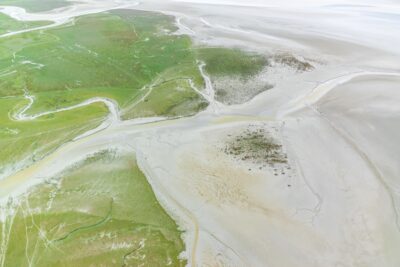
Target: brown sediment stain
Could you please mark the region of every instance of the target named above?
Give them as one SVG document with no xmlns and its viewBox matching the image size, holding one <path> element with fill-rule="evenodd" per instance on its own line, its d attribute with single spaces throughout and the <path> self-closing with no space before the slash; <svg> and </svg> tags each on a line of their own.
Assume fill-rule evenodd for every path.
<svg viewBox="0 0 400 267">
<path fill-rule="evenodd" d="M 247 168 L 240 164 L 238 164 L 215 147 L 211 145 L 192 153 L 194 151 L 182 151 L 178 158 L 179 167 L 190 186 L 187 187 L 201 199 L 206 202 L 215 206 L 232 205 L 237 207 L 255 210 L 266 214 L 270 214 L 271 210 L 264 205 L 257 197 L 252 195 L 251 190 L 255 187 L 262 184 L 265 179 L 268 179 L 268 175 L 264 172 L 249 172 Z"/>
<path fill-rule="evenodd" d="M 249 172 L 243 163 L 239 163 L 233 160 L 227 155 L 216 148 L 214 141 L 219 139 L 218 133 L 216 133 L 217 139 L 203 140 L 198 142 L 204 145 L 200 148 L 196 145 L 191 145 L 182 150 L 178 153 L 177 162 L 180 173 L 184 179 L 186 184 L 185 188 L 189 191 L 193 199 L 208 206 L 214 206 L 220 211 L 221 215 L 232 216 L 231 212 L 238 211 L 242 211 L 248 215 L 245 216 L 253 216 L 260 223 L 258 227 L 268 225 L 280 231 L 282 235 L 296 234 L 301 233 L 299 238 L 309 240 L 315 248 L 320 248 L 323 252 L 326 248 L 326 242 L 310 226 L 296 219 L 291 211 L 291 207 L 286 205 L 280 197 L 276 198 L 274 196 L 265 198 L 261 191 L 255 193 L 254 188 L 265 188 L 267 192 L 275 189 L 267 187 L 273 185 L 270 181 L 274 178 L 273 174 L 268 171 L 257 171 Z M 201 207 L 203 213 L 207 213 L 208 207 Z M 211 259 L 210 265 L 218 262 Z M 239 225 L 241 219 L 237 217 Z M 247 224 L 242 227 L 250 227 Z M 214 266 L 224 266 L 218 264 Z"/>
</svg>

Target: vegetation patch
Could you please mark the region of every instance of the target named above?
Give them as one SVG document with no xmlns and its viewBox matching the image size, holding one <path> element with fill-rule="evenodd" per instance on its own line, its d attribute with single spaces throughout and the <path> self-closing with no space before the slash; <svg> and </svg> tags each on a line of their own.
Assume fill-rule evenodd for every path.
<svg viewBox="0 0 400 267">
<path fill-rule="evenodd" d="M 262 71 L 264 67 L 268 65 L 268 61 L 266 57 L 258 54 L 250 53 L 238 49 L 216 48 L 203 48 L 198 50 L 199 58 L 206 63 L 206 70 L 209 75 L 214 76 L 238 76 L 243 79 L 248 79 Z"/>
<path fill-rule="evenodd" d="M 154 85 L 151 89 L 151 93 L 147 95 L 143 96 L 143 100 L 133 105 L 124 111 L 123 118 L 136 117 L 146 117 L 163 116 L 167 114 L 175 117 L 192 115 L 204 109 L 208 106 L 208 102 L 204 99 L 199 97 L 197 93 L 192 88 L 188 87 L 190 81 L 186 79 L 176 79 L 164 82 L 158 85 Z"/>
<path fill-rule="evenodd" d="M 128 10 L 116 10 L 112 12 L 78 17 L 74 24 L 49 29 L 42 32 L 31 32 L 3 39 L 0 44 L 1 54 L 0 70 L 10 74 L 5 76 L 0 83 L 0 97 L 18 94 L 23 94 L 23 89 L 28 89 L 30 93 L 34 95 L 39 94 L 42 101 L 36 101 L 33 109 L 44 111 L 62 106 L 67 106 L 79 103 L 91 97 L 100 96 L 108 97 L 116 100 L 122 109 L 140 100 L 142 96 L 148 92 L 151 84 L 158 84 L 164 81 L 181 78 L 192 79 L 197 88 L 203 88 L 204 83 L 198 68 L 195 54 L 191 49 L 191 41 L 189 37 L 168 34 L 176 30 L 173 17 L 153 13 Z M 189 85 L 185 85 L 186 89 L 191 89 Z M 150 97 L 157 97 L 156 93 Z M 158 103 L 163 106 L 163 101 Z M 59 96 L 63 98 L 61 103 Z M 48 91 L 49 95 L 43 94 Z M 166 116 L 171 114 L 162 114 Z"/>
<path fill-rule="evenodd" d="M 297 71 L 297 72 L 301 72 L 310 71 L 314 69 L 314 66 L 308 62 L 304 60 L 298 58 L 288 53 L 285 53 L 281 54 L 277 54 L 272 57 L 272 60 L 276 63 L 286 66 Z"/>
<path fill-rule="evenodd" d="M 8 173 L 12 173 L 25 165 L 29 164 L 41 159 L 45 155 L 51 152 L 61 144 L 69 141 L 81 134 L 100 125 L 108 113 L 108 109 L 101 103 L 97 103 L 89 106 L 42 117 L 38 119 L 29 121 L 13 121 L 10 115 L 27 104 L 28 100 L 20 96 L 17 97 L 0 98 L 0 178 Z"/>
<path fill-rule="evenodd" d="M 261 129 L 247 129 L 242 133 L 234 137 L 230 140 L 226 146 L 225 151 L 228 154 L 232 155 L 236 158 L 245 161 L 250 161 L 254 163 L 266 163 L 271 165 L 287 163 L 287 155 L 282 152 L 282 145 L 278 144 L 273 138 L 266 135 L 265 130 L 260 128 Z"/>
<path fill-rule="evenodd" d="M 218 48 L 202 48 L 198 50 L 199 58 L 206 63 L 205 69 L 208 75 L 210 75 L 216 95 L 215 94 L 217 100 L 226 104 L 238 104 L 243 103 L 251 99 L 258 94 L 272 88 L 273 86 L 261 78 L 263 70 L 269 65 L 269 61 L 265 56 L 236 49 Z"/>
<path fill-rule="evenodd" d="M 180 254 L 184 249 L 181 233 L 175 223 L 161 207 L 145 177 L 138 167 L 134 155 L 122 155 L 115 151 L 102 151 L 66 170 L 57 177 L 50 178 L 44 184 L 37 186 L 16 201 L 11 201 L 1 210 L 7 219 L 0 223 L 2 229 L 0 236 L 2 243 L 0 257 L 5 266 L 186 266 L 186 260 L 180 258 Z"/>
<path fill-rule="evenodd" d="M 232 157 L 237 160 L 252 164 L 254 168 L 260 169 L 267 168 L 272 169 L 275 175 L 284 174 L 291 169 L 289 164 L 287 155 L 284 151 L 281 144 L 266 129 L 256 126 L 250 126 L 243 131 L 237 134 L 229 135 L 225 145 L 222 149 L 224 153 Z M 252 171 L 252 168 L 248 169 Z"/>
<path fill-rule="evenodd" d="M 212 79 L 213 86 L 215 90 L 217 100 L 226 104 L 231 105 L 236 104 L 240 104 L 246 102 L 250 100 L 259 94 L 265 91 L 272 89 L 275 86 L 264 79 L 261 74 L 260 76 L 253 77 L 253 79 L 244 80 L 238 77 L 221 77 Z"/>
<path fill-rule="evenodd" d="M 271 74 L 270 71 L 279 66 L 298 72 L 310 71 L 315 68 L 310 63 L 291 54 L 287 53 L 280 53 L 272 55 L 262 55 L 234 49 L 220 48 L 202 48 L 198 50 L 199 58 L 206 63 L 206 71 L 210 76 L 216 95 L 216 99 L 221 102 L 229 105 L 236 104 L 240 104 L 249 101 L 257 95 L 274 87 L 274 85 L 268 79 Z"/>
<path fill-rule="evenodd" d="M 11 32 L 33 28 L 50 24 L 52 22 L 46 21 L 35 21 L 31 22 L 21 21 L 16 20 L 4 14 L 0 13 L 0 35 L 5 34 Z M 4 4 L 1 1 L 0 4 Z M 0 76 L 1 78 L 1 73 Z"/>
</svg>

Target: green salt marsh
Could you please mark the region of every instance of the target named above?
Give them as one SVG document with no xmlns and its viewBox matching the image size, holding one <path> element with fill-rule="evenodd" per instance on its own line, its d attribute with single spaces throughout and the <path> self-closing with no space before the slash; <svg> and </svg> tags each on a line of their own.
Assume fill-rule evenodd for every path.
<svg viewBox="0 0 400 267">
<path fill-rule="evenodd" d="M 55 177 L 50 178 L 44 183 L 33 188 L 19 199 L 18 203 L 10 203 L 2 212 L 13 211 L 1 225 L 1 234 L 0 259 L 4 266 L 168 266 L 185 266 L 186 260 L 180 258 L 180 254 L 184 249 L 180 231 L 175 223 L 159 204 L 143 173 L 138 168 L 134 154 L 120 154 L 116 151 L 108 150 L 97 153 L 67 169 Z"/>
</svg>

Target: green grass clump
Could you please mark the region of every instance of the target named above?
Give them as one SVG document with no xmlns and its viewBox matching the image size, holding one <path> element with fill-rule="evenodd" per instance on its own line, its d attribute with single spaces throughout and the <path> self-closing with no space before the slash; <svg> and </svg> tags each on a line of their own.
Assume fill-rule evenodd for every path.
<svg viewBox="0 0 400 267">
<path fill-rule="evenodd" d="M 1 238 L 8 240 L 6 247 L 1 247 L 5 266 L 86 266 L 184 266 L 187 261 L 179 259 L 179 255 L 184 249 L 181 233 L 175 223 L 161 207 L 145 177 L 138 167 L 134 155 L 119 155 L 112 151 L 99 153 L 63 172 L 59 177 L 55 177 L 36 187 L 20 199 L 19 204 L 14 204 L 15 216 L 9 216 L 7 220 L 1 224 L 4 233 L 9 233 Z"/>
<path fill-rule="evenodd" d="M 0 3 L 1 5 L 16 6 L 26 9 L 29 12 L 40 12 L 52 10 L 56 8 L 66 7 L 67 6 L 71 5 L 71 2 L 63 0 L 2 0 Z"/>
<path fill-rule="evenodd" d="M 268 65 L 268 60 L 263 56 L 257 54 L 249 53 L 237 49 L 217 48 L 203 48 L 198 50 L 199 58 L 203 60 L 206 64 L 206 70 L 209 75 L 214 76 L 239 76 L 243 78 L 248 78 L 257 74 L 264 69 L 264 67 Z"/>
<path fill-rule="evenodd" d="M 0 13 L 0 35 L 10 32 L 18 31 L 36 27 L 43 26 L 50 24 L 52 22 L 44 21 L 39 21 L 31 22 L 19 21 L 12 18 L 4 14 Z M 0 2 L 1 5 L 3 3 L 1 2 Z"/>
</svg>

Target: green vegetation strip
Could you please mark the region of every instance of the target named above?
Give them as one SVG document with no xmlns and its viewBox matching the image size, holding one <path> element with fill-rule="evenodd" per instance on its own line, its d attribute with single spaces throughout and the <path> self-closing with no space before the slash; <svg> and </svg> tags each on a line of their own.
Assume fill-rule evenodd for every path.
<svg viewBox="0 0 400 267">
<path fill-rule="evenodd" d="M 264 69 L 268 64 L 267 58 L 261 55 L 247 52 L 236 49 L 218 48 L 203 48 L 198 50 L 199 58 L 203 60 L 206 64 L 206 72 L 212 76 L 239 76 L 244 79 L 246 79 L 256 75 Z"/>
<path fill-rule="evenodd" d="M 61 174 L 34 188 L 23 196 L 18 203 L 9 203 L 7 208 L 3 207 L 2 212 L 14 210 L 14 216 L 8 216 L 6 221 L 1 223 L 1 240 L 9 240 L 4 246 L 0 246 L 2 260 L 5 266 L 162 266 L 184 266 L 187 262 L 179 258 L 179 254 L 184 250 L 181 234 L 175 223 L 161 207 L 145 177 L 138 167 L 134 155 L 121 155 L 114 151 L 102 151 L 68 169 Z"/>
<path fill-rule="evenodd" d="M 51 241 L 52 242 L 59 242 L 64 240 L 68 238 L 74 234 L 74 233 L 96 227 L 96 226 L 100 226 L 104 223 L 108 221 L 111 217 L 113 205 L 113 199 L 111 199 L 110 208 L 108 212 L 104 218 L 100 219 L 100 221 L 93 223 L 95 224 L 81 226 L 71 231 L 64 236 L 55 240 Z"/>
<path fill-rule="evenodd" d="M 30 22 L 18 21 L 4 14 L 0 13 L 0 35 L 15 31 L 24 30 L 37 27 L 44 26 L 52 23 L 53 22 L 47 21 L 38 21 Z M 1 5 L 3 3 L 1 2 L 0 2 Z M 0 76 L 1 78 L 1 73 Z"/>
</svg>

